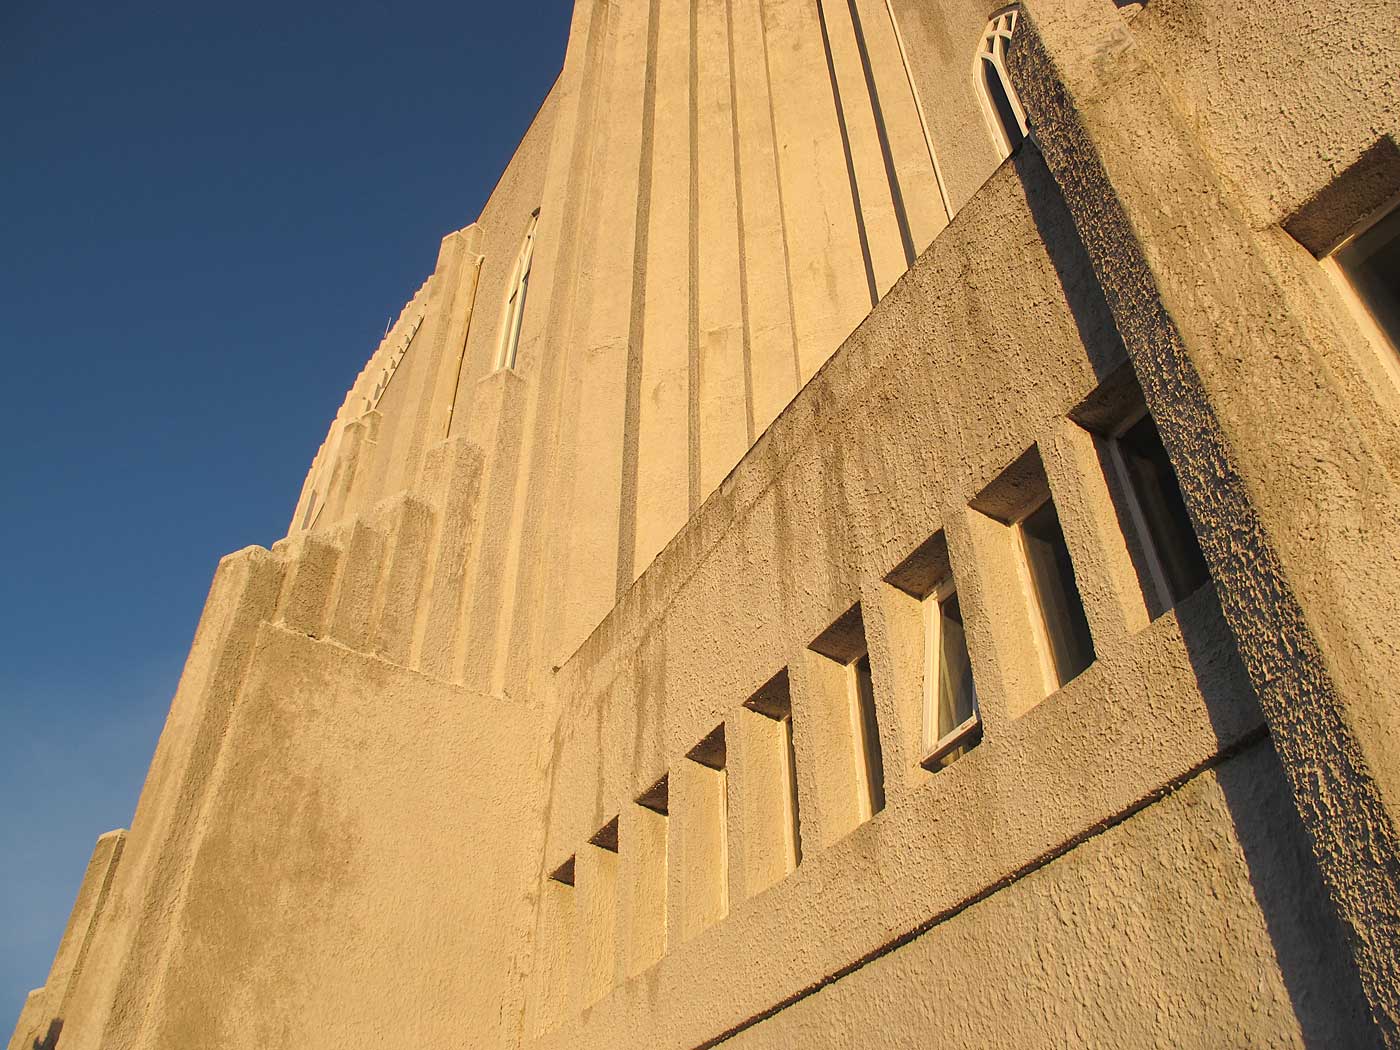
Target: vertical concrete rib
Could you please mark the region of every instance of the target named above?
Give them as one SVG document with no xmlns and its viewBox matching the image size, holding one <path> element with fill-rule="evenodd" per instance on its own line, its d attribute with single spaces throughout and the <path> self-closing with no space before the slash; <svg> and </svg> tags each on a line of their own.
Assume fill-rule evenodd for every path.
<svg viewBox="0 0 1400 1050">
<path fill-rule="evenodd" d="M 791 277 L 795 342 L 799 356 L 799 384 L 812 375 L 871 308 L 873 281 L 867 269 L 862 230 L 857 225 L 842 129 L 838 120 L 824 41 L 825 33 L 816 9 L 805 0 L 764 0 L 762 14 L 783 207 L 783 217 Z"/>
<path fill-rule="evenodd" d="M 103 951 L 87 963 L 84 978 L 74 995 L 67 1020 L 73 1050 L 93 1050 L 132 1045 L 145 1026 L 171 933 L 168 917 L 176 910 L 188 876 L 193 839 L 228 721 L 253 656 L 255 635 L 260 624 L 272 615 L 280 589 L 283 564 L 266 550 L 249 548 L 223 558 L 216 573 L 200 624 L 138 804 L 117 876 L 111 923 L 103 932 Z"/>
<path fill-rule="evenodd" d="M 637 440 L 639 472 L 636 496 L 636 540 L 627 578 L 618 582 L 624 590 L 684 523 L 689 510 L 691 361 L 688 339 L 691 289 L 695 280 L 690 251 L 690 80 L 691 50 L 689 0 L 659 0 L 655 4 L 655 116 L 651 146 L 649 232 L 644 267 L 645 294 L 641 338 L 644 354 L 640 374 Z"/>
<path fill-rule="evenodd" d="M 694 146 L 697 205 L 696 271 L 700 382 L 693 396 L 698 405 L 699 439 L 699 498 L 702 502 L 718 485 L 748 449 L 751 430 L 751 385 L 746 364 L 741 252 L 741 219 L 736 190 L 738 180 L 730 64 L 727 0 L 696 0 L 691 9 L 694 29 L 696 138 Z"/>
<path fill-rule="evenodd" d="M 880 156 L 879 140 L 869 101 L 846 0 L 818 1 L 817 8 L 832 96 L 835 102 L 843 152 L 862 245 L 872 308 L 904 271 L 888 181 Z"/>
<path fill-rule="evenodd" d="M 733 0 L 724 0 L 725 36 L 727 55 L 731 142 L 736 228 L 740 247 L 738 253 L 738 273 L 745 407 L 746 446 L 752 446 L 756 438 L 753 349 L 751 318 L 749 304 L 747 258 L 744 248 L 746 240 L 739 110 L 735 58 Z"/>
<path fill-rule="evenodd" d="M 660 0 L 649 0 L 647 47 L 642 120 L 642 147 L 639 158 L 637 204 L 635 222 L 633 264 L 639 271 L 634 275 L 628 331 L 628 353 L 624 416 L 624 446 L 622 479 L 620 489 L 616 593 L 620 598 L 637 573 L 637 540 L 640 496 L 641 400 L 642 395 L 646 305 L 651 276 L 649 245 L 654 163 L 656 149 L 657 65 Z"/>
<path fill-rule="evenodd" d="M 775 120 L 762 9 L 759 4 L 728 0 L 732 56 L 731 89 L 733 96 L 736 167 L 742 248 L 740 256 L 753 393 L 754 436 L 763 431 L 797 392 L 801 371 L 795 334 L 792 283 L 784 218 L 783 185 L 780 175 L 775 134 Z"/>
<path fill-rule="evenodd" d="M 582 338 L 583 353 L 571 356 L 572 382 L 566 385 L 569 400 L 562 425 L 572 456 L 564 475 L 568 482 L 568 509 L 573 525 L 567 538 L 566 589 L 561 610 L 562 635 L 577 640 L 592 629 L 614 603 L 617 594 L 620 491 L 623 475 L 625 392 L 627 384 L 629 325 L 638 260 L 634 259 L 646 65 L 632 60 L 645 49 L 649 31 L 649 6 L 633 3 L 608 7 L 605 50 L 599 71 L 605 80 L 602 98 L 609 119 L 593 124 L 596 147 L 584 233 L 590 250 L 580 272 L 578 300 L 590 306 L 571 338 Z"/>
<path fill-rule="evenodd" d="M 552 351 L 538 358 L 525 401 L 515 473 L 508 490 L 511 508 L 500 572 L 500 601 L 481 633 L 492 653 L 490 689 L 502 691 L 506 681 L 524 682 L 539 664 L 538 636 L 530 624 L 515 619 L 516 605 L 533 603 L 558 584 L 560 572 L 567 568 L 568 549 L 551 543 L 544 525 L 563 509 L 558 501 L 566 460 L 563 443 L 567 383 L 575 354 L 576 292 L 579 285 L 580 241 L 584 227 L 583 206 L 591 194 L 591 124 L 600 104 L 602 37 L 607 18 L 605 5 L 577 3 L 559 86 L 554 140 L 544 186 L 535 260 L 543 299 L 534 299 L 525 320 L 527 334 Z M 498 498 L 488 475 L 487 503 Z M 547 552 L 527 559 L 522 553 L 526 550 Z"/>
<path fill-rule="evenodd" d="M 906 192 L 904 196 L 916 253 L 922 251 L 951 220 L 952 211 L 916 81 L 911 70 L 905 45 L 891 0 L 855 0 L 864 12 L 862 20 L 872 57 L 875 78 L 880 84 L 891 145 Z"/>
<path fill-rule="evenodd" d="M 689 235 L 688 250 L 690 275 L 688 312 L 689 384 L 688 415 L 688 501 L 691 515 L 697 510 L 700 502 L 700 456 L 701 452 L 699 395 L 702 365 L 700 345 L 699 296 L 699 170 L 698 125 L 698 58 L 696 51 L 698 13 L 695 0 L 688 3 L 690 51 L 688 93 L 689 159 Z"/>
<path fill-rule="evenodd" d="M 888 185 L 891 202 L 903 252 L 906 269 L 913 264 L 916 254 L 899 173 L 896 168 L 885 113 L 872 64 L 866 37 L 856 0 L 847 0 L 850 21 L 863 74 Z"/>
</svg>

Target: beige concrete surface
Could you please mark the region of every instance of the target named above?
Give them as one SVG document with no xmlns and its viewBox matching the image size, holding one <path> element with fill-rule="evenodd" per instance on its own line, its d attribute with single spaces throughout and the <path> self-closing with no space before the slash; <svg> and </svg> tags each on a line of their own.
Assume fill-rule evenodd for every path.
<svg viewBox="0 0 1400 1050">
<path fill-rule="evenodd" d="M 100 839 L 47 982 L 26 1001 L 10 1050 L 875 1046 L 1398 1047 L 1400 725 L 1395 714 L 1400 577 L 1390 533 L 1400 512 L 1400 373 L 1317 258 L 1400 187 L 1395 5 L 1169 0 L 1026 0 L 1009 65 L 1035 137 L 1003 164 L 975 56 L 994 9 L 966 0 L 577 0 L 561 72 L 479 216 L 442 237 L 433 270 L 370 355 L 316 449 L 286 539 L 221 561 L 129 832 Z M 1213 579 L 1174 603 L 1153 588 L 1144 505 L 1114 459 L 1113 436 L 1146 409 L 1160 429 Z M 927 594 L 957 588 L 978 719 L 942 758 L 928 756 L 937 667 Z M 1048 642 L 1057 628 L 1019 521 L 1050 499 L 1094 659 L 1063 685 Z M 535 231 L 515 364 L 499 367 L 523 240 Z"/>
</svg>

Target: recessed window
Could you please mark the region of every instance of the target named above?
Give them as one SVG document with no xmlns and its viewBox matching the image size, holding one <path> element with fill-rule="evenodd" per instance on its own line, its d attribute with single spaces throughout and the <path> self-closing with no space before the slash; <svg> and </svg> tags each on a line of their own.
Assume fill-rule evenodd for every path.
<svg viewBox="0 0 1400 1050">
<path fill-rule="evenodd" d="M 853 724 L 857 740 L 858 768 L 862 781 L 862 816 L 868 817 L 882 811 L 885 805 L 883 757 L 879 736 L 872 671 L 868 653 L 862 653 L 849 667 Z"/>
<path fill-rule="evenodd" d="M 917 547 L 885 577 L 886 582 L 920 603 L 923 643 L 921 728 L 919 745 L 921 765 L 934 772 L 962 756 L 980 741 L 982 730 L 974 680 L 963 621 L 963 612 L 954 577 L 945 533 L 941 529 Z"/>
<path fill-rule="evenodd" d="M 535 236 L 539 215 L 538 208 L 530 218 L 525 236 L 508 284 L 501 324 L 501 332 L 496 364 L 497 369 L 515 369 L 530 275 L 531 271 Z"/>
<path fill-rule="evenodd" d="M 976 692 L 967 645 L 960 602 L 952 577 L 947 577 L 926 600 L 924 608 L 926 623 L 926 659 L 924 679 L 923 762 L 926 768 L 939 769 L 959 757 L 979 740 L 981 729 Z"/>
<path fill-rule="evenodd" d="M 1135 527 L 1143 542 L 1149 586 L 1155 592 L 1154 615 L 1173 607 L 1209 580 L 1209 573 L 1177 482 L 1176 475 L 1152 418 L 1146 411 L 1137 420 L 1124 428 L 1110 443 L 1114 460 L 1126 481 Z"/>
<path fill-rule="evenodd" d="M 729 909 L 728 862 L 728 796 L 726 728 L 722 723 L 687 753 L 679 801 L 682 840 L 682 940 L 686 940 L 725 917 Z"/>
<path fill-rule="evenodd" d="M 1038 614 L 1036 621 L 1042 632 L 1044 652 L 1056 687 L 1064 685 L 1084 671 L 1095 660 L 1095 652 L 1059 516 L 1053 500 L 1049 496 L 1019 522 L 1017 529 L 1029 581 Z"/>
<path fill-rule="evenodd" d="M 992 18 L 984 32 L 974 71 L 987 120 L 1003 158 L 1015 152 L 1028 134 L 1028 122 L 1012 83 L 1006 64 L 1007 51 L 1019 20 L 1019 6 L 1013 6 L 1003 10 Z"/>
<path fill-rule="evenodd" d="M 634 976 L 660 960 L 666 949 L 669 785 L 668 777 L 664 776 L 636 799 L 633 824 L 635 840 L 629 846 L 635 856 L 631 903 L 628 958 L 628 970 Z"/>
<path fill-rule="evenodd" d="M 1400 207 L 1393 207 L 1385 215 L 1347 240 L 1333 252 L 1330 258 L 1383 339 L 1393 348 L 1400 348 Z"/>
<path fill-rule="evenodd" d="M 809 649 L 823 658 L 818 674 L 831 720 L 829 731 L 848 736 L 856 796 L 847 799 L 854 805 L 842 807 L 852 827 L 881 811 L 885 805 L 884 768 L 871 663 L 868 651 L 861 605 L 856 604 L 839 618 L 809 645 Z"/>
<path fill-rule="evenodd" d="M 749 764 L 751 781 L 750 795 L 758 804 L 750 819 L 755 841 L 757 876 L 764 885 L 774 883 L 795 869 L 801 860 L 800 814 L 789 676 L 785 668 L 744 703 L 757 717 L 752 723 Z"/>
</svg>

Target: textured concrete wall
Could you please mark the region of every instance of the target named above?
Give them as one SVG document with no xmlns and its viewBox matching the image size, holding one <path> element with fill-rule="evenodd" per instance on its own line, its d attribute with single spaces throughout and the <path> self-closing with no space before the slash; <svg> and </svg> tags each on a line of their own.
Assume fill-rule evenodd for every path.
<svg viewBox="0 0 1400 1050">
<path fill-rule="evenodd" d="M 1394 137 L 1394 39 L 1347 33 L 1321 5 L 1157 0 L 1138 12 L 1103 0 L 1030 0 L 1013 66 L 1040 136 L 1004 166 L 972 73 L 989 10 L 960 0 L 579 0 L 561 74 L 477 221 L 443 237 L 436 265 L 357 378 L 310 469 L 286 541 L 223 559 L 128 836 L 101 842 L 49 980 L 27 1003 L 11 1048 L 61 1036 L 63 1050 L 174 1047 L 900 1045 L 1370 1046 L 1392 1040 L 1396 722 L 1391 708 L 1397 587 L 1384 530 L 1396 515 L 1394 382 L 1310 252 L 1387 176 L 1384 160 L 1352 191 L 1348 171 Z M 1216 579 L 1170 609 L 1146 595 L 1141 538 L 1104 439 L 1142 401 L 1162 426 Z M 925 767 L 926 623 L 908 581 L 936 564 L 956 578 L 980 708 L 979 737 L 946 768 Z M 1046 495 L 1059 513 L 1095 656 L 1062 688 L 1052 680 L 1013 518 Z M 516 368 L 495 368 L 511 269 L 536 209 L 535 255 Z M 868 654 L 874 708 L 862 717 L 849 661 Z"/>
<path fill-rule="evenodd" d="M 1185 958 L 1134 974 L 1093 1026 L 1094 987 L 1140 948 L 1144 930 L 1122 920 L 1112 879 L 1080 905 L 1073 935 L 1105 961 L 1102 977 L 1078 969 L 1035 933 L 960 911 L 1049 859 L 1046 880 L 1085 878 L 1057 871 L 1061 853 L 1111 823 L 1145 821 L 1136 808 L 1257 737 L 1262 720 L 1209 590 L 1150 623 L 1099 459 L 1087 434 L 1064 418 L 1119 374 L 1125 359 L 1052 180 L 1032 151 L 991 180 L 762 440 L 747 460 L 560 673 L 561 714 L 551 766 L 550 826 L 541 875 L 590 852 L 594 830 L 620 814 L 622 871 L 629 871 L 627 829 L 648 786 L 670 773 L 670 895 L 716 875 L 688 844 L 695 825 L 713 821 L 713 807 L 676 789 L 699 772 L 686 755 L 720 723 L 731 741 L 752 730 L 743 704 L 783 666 L 790 672 L 801 817 L 802 865 L 774 886 L 754 846 L 771 833 L 771 812 L 753 804 L 763 767 L 729 747 L 727 913 L 692 925 L 683 910 L 669 926 L 666 955 L 640 976 L 622 959 L 613 996 L 594 1004 L 537 985 L 530 1025 L 545 1045 L 616 1045 L 629 1032 L 648 1031 L 651 1046 L 699 1046 L 763 1018 L 907 937 L 968 936 L 968 953 L 1028 952 L 1042 982 L 1021 998 L 980 1045 L 1054 1034 L 1039 1027 L 1048 1011 L 1088 1043 L 1105 1042 L 1131 1011 L 1175 1002 L 1186 1045 L 1213 1045 L 1212 1031 L 1247 1030 L 1264 1045 L 1303 1045 L 1314 1023 L 1362 1046 L 1372 1039 L 1357 978 L 1315 876 L 1283 893 L 1313 899 L 1309 919 L 1329 947 L 1306 966 L 1278 956 L 1311 934 L 1275 929 L 1287 906 L 1264 913 L 1252 885 L 1295 878 L 1291 860 L 1257 858 L 1255 870 L 1231 861 L 1227 897 L 1194 900 L 1178 920 L 1154 913 L 1147 938 L 1175 942 L 1187 916 L 1210 942 L 1232 944 L 1208 978 Z M 1098 656 L 1088 672 L 1048 696 L 1032 666 L 1025 598 L 1000 525 L 969 507 L 1030 446 L 1037 445 L 1066 529 Z M 925 539 L 945 533 L 962 599 L 986 732 L 981 745 L 935 776 L 920 767 L 922 670 L 919 606 L 884 580 Z M 858 600 L 873 664 L 888 808 L 861 824 L 847 715 L 811 642 Z M 799 1030 L 828 1045 L 866 1016 L 882 1017 L 879 1039 L 910 1037 L 905 1019 L 938 1009 L 923 983 L 875 992 L 855 977 L 821 994 L 851 1016 L 823 1035 L 774 1020 L 746 1036 L 760 1045 L 790 1045 Z M 1284 836 L 1298 846 L 1303 833 L 1275 787 L 1269 805 L 1194 825 L 1195 837 Z M 1120 877 L 1147 887 L 1163 859 L 1118 859 Z M 1016 287 L 1033 310 L 989 312 L 980 306 L 1004 287 Z M 1251 911 L 1252 948 L 1239 942 L 1237 905 Z M 1191 982 L 1217 986 L 1208 1020 Z M 1260 991 L 1254 951 L 1266 958 L 1272 991 Z M 656 888 L 623 881 L 623 902 Z M 967 934 L 938 932 L 955 911 Z M 991 981 L 1020 982 L 1003 960 Z M 574 894 L 592 893 L 581 868 Z"/>
</svg>

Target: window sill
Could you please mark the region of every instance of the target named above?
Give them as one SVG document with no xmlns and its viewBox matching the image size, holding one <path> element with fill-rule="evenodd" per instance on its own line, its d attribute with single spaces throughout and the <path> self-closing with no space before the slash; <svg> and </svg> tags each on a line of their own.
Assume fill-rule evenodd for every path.
<svg viewBox="0 0 1400 1050">
<path fill-rule="evenodd" d="M 979 714 L 975 714 L 945 735 L 925 754 L 919 763 L 930 772 L 937 772 L 944 767 L 944 759 L 953 751 L 962 746 L 974 744 L 981 740 L 982 726 Z"/>
</svg>

